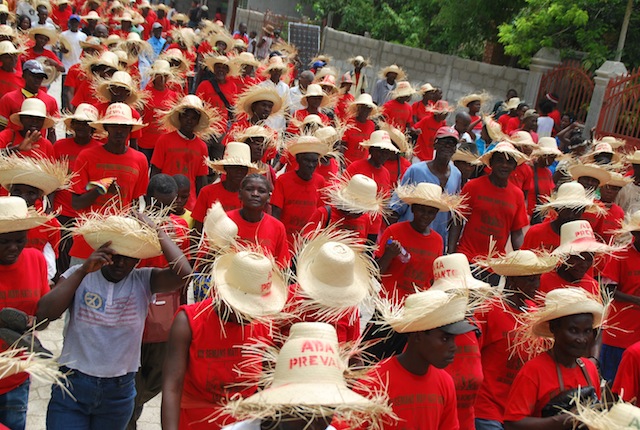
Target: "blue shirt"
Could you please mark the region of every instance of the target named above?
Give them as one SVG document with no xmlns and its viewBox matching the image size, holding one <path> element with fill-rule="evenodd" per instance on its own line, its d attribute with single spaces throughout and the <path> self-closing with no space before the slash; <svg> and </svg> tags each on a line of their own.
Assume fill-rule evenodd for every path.
<svg viewBox="0 0 640 430">
<path fill-rule="evenodd" d="M 436 175 L 431 172 L 426 162 L 423 161 L 410 166 L 405 173 L 401 181 L 401 185 L 416 184 L 426 182 L 440 185 L 440 181 Z M 445 248 L 446 248 L 448 233 L 448 225 L 451 218 L 450 212 L 439 212 L 432 223 L 431 228 L 442 236 Z M 451 162 L 449 163 L 450 175 L 443 190 L 449 194 L 458 194 L 461 189 L 461 173 L 457 167 Z M 413 216 L 410 206 L 399 199 L 394 192 L 389 207 L 400 215 L 398 222 L 413 220 Z"/>
<path fill-rule="evenodd" d="M 157 38 L 153 35 L 152 37 L 148 39 L 148 42 L 151 46 L 154 52 L 155 57 L 159 56 L 162 51 L 163 51 L 165 47 L 166 39 L 162 38 L 163 37 Z"/>
</svg>

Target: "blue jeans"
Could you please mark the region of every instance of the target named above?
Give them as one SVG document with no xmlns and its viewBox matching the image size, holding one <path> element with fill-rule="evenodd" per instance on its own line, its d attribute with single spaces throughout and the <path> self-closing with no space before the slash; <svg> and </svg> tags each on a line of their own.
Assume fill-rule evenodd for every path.
<svg viewBox="0 0 640 430">
<path fill-rule="evenodd" d="M 492 420 L 487 420 L 483 419 L 475 418 L 475 430 L 503 430 L 504 428 L 502 423 L 498 421 Z"/>
<path fill-rule="evenodd" d="M 613 384 L 621 359 L 625 349 L 604 344 L 602 344 L 600 354 L 600 368 L 601 376 L 611 384 Z"/>
<path fill-rule="evenodd" d="M 133 412 L 136 393 L 135 386 L 135 372 L 129 373 L 123 376 L 111 378 L 98 378 L 73 370 L 68 379 L 70 384 L 69 388 L 75 400 L 57 386 L 53 386 L 51 399 L 48 406 L 46 422 L 48 430 L 124 430 Z M 66 372 L 68 368 L 62 367 L 61 371 Z"/>
<path fill-rule="evenodd" d="M 28 400 L 29 394 L 30 381 L 28 378 L 26 381 L 14 389 L 4 394 L 0 395 L 0 423 L 13 430 L 24 430 L 26 425 Z"/>
</svg>

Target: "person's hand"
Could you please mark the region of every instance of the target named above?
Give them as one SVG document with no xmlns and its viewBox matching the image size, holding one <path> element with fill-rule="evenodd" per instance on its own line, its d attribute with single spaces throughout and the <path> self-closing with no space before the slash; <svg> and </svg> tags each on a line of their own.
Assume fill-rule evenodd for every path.
<svg viewBox="0 0 640 430">
<path fill-rule="evenodd" d="M 61 45 L 59 49 L 60 52 L 65 53 L 63 54 L 69 53 L 69 50 L 64 47 L 64 45 Z M 47 61 L 51 61 L 53 60 L 47 59 Z"/>
<path fill-rule="evenodd" d="M 49 58 L 45 58 L 44 62 L 45 62 L 46 65 L 56 68 L 58 67 L 58 63 L 57 63 L 53 60 Z M 67 52 L 69 51 L 64 48 L 61 48 L 61 51 L 63 52 Z"/>
<path fill-rule="evenodd" d="M 82 268 L 86 273 L 91 273 L 101 269 L 104 266 L 108 265 L 113 264 L 112 258 L 116 253 L 110 246 L 112 242 L 108 241 L 92 253 L 87 260 L 83 263 Z"/>
<path fill-rule="evenodd" d="M 42 135 L 40 131 L 36 130 L 37 131 L 27 131 L 23 140 L 23 141 L 14 147 L 16 149 L 19 151 L 27 151 L 39 148 L 40 145 L 34 144 L 41 139 Z"/>
<path fill-rule="evenodd" d="M 145 224 L 154 229 L 158 228 L 154 221 L 147 215 L 141 212 L 139 212 L 135 210 L 132 210 L 132 215 L 137 219 L 144 224 Z"/>
<path fill-rule="evenodd" d="M 391 238 L 389 242 L 385 245 L 385 254 L 388 254 L 387 253 L 393 257 L 397 256 L 401 253 L 402 245 L 398 241 Z"/>
</svg>

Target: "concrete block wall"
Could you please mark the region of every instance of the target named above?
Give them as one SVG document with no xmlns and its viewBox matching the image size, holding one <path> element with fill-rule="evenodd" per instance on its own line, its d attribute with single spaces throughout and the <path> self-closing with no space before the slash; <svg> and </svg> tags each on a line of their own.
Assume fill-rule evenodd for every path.
<svg viewBox="0 0 640 430">
<path fill-rule="evenodd" d="M 259 37 L 262 33 L 262 29 L 264 22 L 264 14 L 258 11 L 238 8 L 236 11 L 236 28 L 241 21 L 247 24 L 248 32 L 255 31 L 257 32 Z"/>
</svg>

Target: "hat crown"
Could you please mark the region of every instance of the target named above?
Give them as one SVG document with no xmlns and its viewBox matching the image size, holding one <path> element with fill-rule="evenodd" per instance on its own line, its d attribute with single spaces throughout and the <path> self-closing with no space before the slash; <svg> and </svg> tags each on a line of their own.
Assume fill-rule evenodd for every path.
<svg viewBox="0 0 640 430">
<path fill-rule="evenodd" d="M 367 105 L 371 106 L 374 105 L 371 94 L 363 93 L 358 96 L 354 103 L 357 104 Z"/>
<path fill-rule="evenodd" d="M 372 147 L 373 146 L 381 144 L 392 144 L 390 136 L 388 132 L 384 130 L 375 130 L 377 131 L 372 132 L 370 136 L 369 143 Z"/>
<path fill-rule="evenodd" d="M 229 142 L 226 147 L 223 156 L 223 160 L 227 160 L 231 159 L 238 160 L 242 161 L 246 163 L 251 163 L 251 150 L 248 144 L 241 142 Z"/>
<path fill-rule="evenodd" d="M 614 152 L 610 143 L 604 142 L 603 143 L 602 141 L 597 144 L 596 145 L 593 152 L 604 153 L 612 153 Z"/>
<path fill-rule="evenodd" d="M 131 109 L 127 104 L 121 103 L 113 103 L 108 106 L 102 121 L 115 120 L 120 120 L 133 121 L 132 113 Z"/>
<path fill-rule="evenodd" d="M 3 41 L 0 41 L 0 55 L 2 55 L 8 53 L 16 53 L 17 51 L 16 47 L 14 45 L 11 41 L 5 41 L 7 40 Z"/>
<path fill-rule="evenodd" d="M 586 193 L 584 186 L 576 181 L 571 181 L 560 185 L 556 193 L 556 202 L 565 200 L 569 201 L 578 200 L 584 200 L 587 198 Z"/>
<path fill-rule="evenodd" d="M 401 90 L 406 90 L 412 88 L 410 83 L 407 81 L 402 81 L 398 82 L 396 89 Z"/>
<path fill-rule="evenodd" d="M 118 68 L 119 64 L 119 59 L 116 53 L 115 53 L 111 51 L 105 51 L 100 55 L 99 60 L 99 64 L 105 65 L 114 68 Z"/>
<path fill-rule="evenodd" d="M 516 145 L 536 145 L 530 133 L 524 130 L 520 130 L 513 133 L 510 137 L 511 142 Z"/>
<path fill-rule="evenodd" d="M 563 224 L 561 227 L 560 238 L 561 236 L 561 245 L 567 244 L 575 241 L 589 239 L 587 240 L 596 241 L 594 233 L 588 221 L 584 220 L 578 220 Z"/>
<path fill-rule="evenodd" d="M 319 322 L 304 322 L 294 324 L 291 328 L 290 335 L 280 351 L 276 364 L 272 388 L 287 384 L 302 383 L 306 384 L 311 383 L 336 384 L 342 386 L 346 386 L 343 375 L 345 366 L 340 357 L 339 348 L 336 332 L 334 327 L 328 324 Z"/>
<path fill-rule="evenodd" d="M 253 62 L 255 61 L 255 57 L 252 53 L 248 52 L 242 52 L 236 57 L 238 61 L 242 63 L 243 61 L 246 62 Z"/>
<path fill-rule="evenodd" d="M 443 280 L 452 280 L 467 279 L 472 276 L 468 260 L 464 254 L 458 253 L 454 253 L 452 254 L 446 255 L 439 257 L 434 260 L 433 267 L 434 281 Z"/>
<path fill-rule="evenodd" d="M 152 71 L 155 72 L 170 73 L 171 69 L 170 64 L 168 61 L 162 59 L 158 59 L 153 63 L 152 67 Z"/>
<path fill-rule="evenodd" d="M 346 83 L 353 83 L 351 76 L 351 75 L 348 71 L 341 76 L 340 81 L 341 84 Z"/>
<path fill-rule="evenodd" d="M 533 251 L 529 250 L 518 250 L 510 252 L 506 257 L 515 265 L 528 266 L 536 266 L 538 263 L 538 257 Z"/>
<path fill-rule="evenodd" d="M 28 217 L 28 208 L 25 200 L 20 197 L 8 196 L 0 197 L 0 219 L 22 219 Z"/>
<path fill-rule="evenodd" d="M 420 195 L 426 199 L 440 200 L 442 197 L 442 189 L 439 185 L 431 183 L 423 182 L 417 184 L 415 188 L 415 193 Z"/>
<path fill-rule="evenodd" d="M 321 86 L 318 84 L 309 84 L 306 91 L 305 96 L 306 97 L 316 97 L 316 96 L 320 97 L 324 96 L 324 93 Z"/>
<path fill-rule="evenodd" d="M 74 112 L 73 119 L 81 121 L 86 121 L 90 122 L 97 121 L 99 116 L 99 112 L 97 108 L 90 104 L 86 103 L 80 103 Z"/>
<path fill-rule="evenodd" d="M 227 246 L 233 242 L 238 233 L 238 226 L 227 215 L 219 201 L 216 201 L 207 212 L 203 224 L 203 231 L 205 234 L 206 238 L 212 246 L 221 248 Z"/>
<path fill-rule="evenodd" d="M 330 126 L 325 126 L 327 127 L 322 127 L 315 131 L 314 136 L 321 140 L 319 141 L 325 142 L 329 144 L 333 144 L 339 137 L 338 133 L 334 127 Z"/>
<path fill-rule="evenodd" d="M 124 71 L 116 71 L 108 82 L 108 84 L 112 85 L 115 84 L 123 84 L 127 86 L 133 86 L 133 80 L 131 76 L 128 72 Z"/>
<path fill-rule="evenodd" d="M 580 288 L 560 288 L 548 292 L 545 297 L 544 302 L 545 308 L 550 309 L 566 306 L 572 303 L 580 303 L 589 299 L 584 289 Z"/>
<path fill-rule="evenodd" d="M 449 107 L 449 103 L 445 100 L 439 100 L 433 104 L 432 110 L 437 113 L 448 112 L 450 108 Z"/>
<path fill-rule="evenodd" d="M 314 114 L 310 114 L 304 117 L 302 124 L 303 123 L 304 125 L 313 123 L 321 125 L 322 124 L 322 120 L 318 115 Z"/>
<path fill-rule="evenodd" d="M 375 201 L 377 194 L 377 184 L 373 179 L 361 174 L 356 174 L 348 181 L 343 191 L 344 195 L 356 201 L 364 200 L 367 201 Z"/>
<path fill-rule="evenodd" d="M 420 92 L 424 94 L 425 93 L 430 92 L 435 90 L 435 88 L 429 83 L 424 83 L 420 88 Z"/>
<path fill-rule="evenodd" d="M 464 320 L 468 301 L 467 297 L 463 295 L 457 296 L 453 296 L 444 291 L 432 289 L 415 293 L 406 297 L 400 321 L 394 327 L 397 331 L 404 332 L 413 332 L 429 330 L 447 325 L 456 322 Z"/>
<path fill-rule="evenodd" d="M 555 138 L 551 137 L 541 137 L 538 142 L 538 146 L 542 149 L 542 148 L 547 149 L 557 149 L 557 144 Z"/>
<path fill-rule="evenodd" d="M 255 252 L 245 251 L 241 251 L 233 256 L 226 276 L 226 280 L 228 284 L 248 294 L 256 295 L 260 296 L 267 295 L 271 292 L 273 266 L 270 260 L 265 256 Z"/>
<path fill-rule="evenodd" d="M 627 403 L 616 403 L 605 415 L 608 420 L 618 428 L 623 429 L 628 429 L 637 428 L 640 422 L 640 408 Z"/>
<path fill-rule="evenodd" d="M 332 75 L 326 75 L 322 78 L 321 85 L 328 85 L 335 86 L 336 80 L 336 78 Z"/>
<path fill-rule="evenodd" d="M 333 287 L 345 287 L 350 286 L 353 282 L 356 256 L 354 251 L 348 246 L 344 244 L 336 242 L 327 242 L 320 247 L 317 254 L 310 263 L 310 271 L 320 282 Z"/>
<path fill-rule="evenodd" d="M 32 97 L 33 98 L 28 98 L 23 101 L 19 114 L 25 114 L 30 116 L 47 117 L 46 107 L 45 103 L 38 98 Z"/>
<path fill-rule="evenodd" d="M 182 98 L 181 104 L 186 105 L 192 107 L 196 109 L 204 109 L 204 104 L 201 98 L 195 95 L 190 94 L 186 95 Z"/>
</svg>

